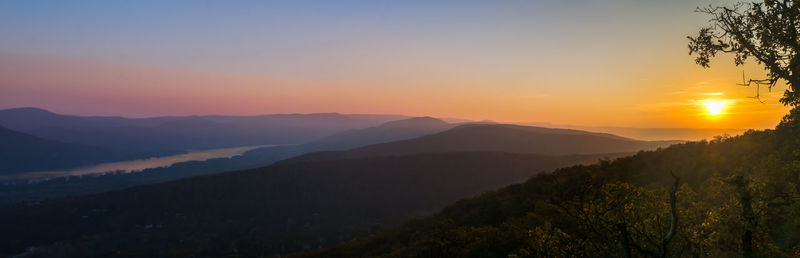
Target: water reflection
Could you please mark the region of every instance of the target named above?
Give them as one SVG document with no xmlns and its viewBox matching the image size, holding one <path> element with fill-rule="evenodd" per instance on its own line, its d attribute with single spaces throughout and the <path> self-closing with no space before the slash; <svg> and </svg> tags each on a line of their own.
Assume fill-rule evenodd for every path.
<svg viewBox="0 0 800 258">
<path fill-rule="evenodd" d="M 71 169 L 33 172 L 24 173 L 0 176 L 0 180 L 41 179 L 57 177 L 85 175 L 92 174 L 98 174 L 117 171 L 132 172 L 141 171 L 145 169 L 171 166 L 172 164 L 190 161 L 202 161 L 215 158 L 227 158 L 240 155 L 250 150 L 263 147 L 267 147 L 270 145 L 260 145 L 258 146 L 249 146 L 230 148 L 224 148 L 207 150 L 193 151 L 183 154 L 161 157 L 137 160 L 106 163 Z"/>
</svg>

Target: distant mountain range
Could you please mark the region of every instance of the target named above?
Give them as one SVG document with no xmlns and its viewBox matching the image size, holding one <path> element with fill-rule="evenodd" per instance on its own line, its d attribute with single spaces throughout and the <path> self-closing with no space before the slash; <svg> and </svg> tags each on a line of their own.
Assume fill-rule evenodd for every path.
<svg viewBox="0 0 800 258">
<path fill-rule="evenodd" d="M 192 136 L 183 140 L 204 135 L 205 139 L 217 139 L 236 132 L 227 132 L 225 124 L 235 124 L 258 123 L 257 119 L 242 117 L 181 118 L 172 119 L 162 118 L 131 122 L 124 119 L 101 117 L 88 118 L 58 115 L 37 109 L 24 110 L 0 111 L 0 119 L 5 111 L 5 115 L 7 123 L 33 131 L 39 130 L 51 132 L 51 137 L 59 137 L 68 133 L 55 135 L 60 128 L 75 128 L 79 132 L 66 138 L 76 140 L 73 136 L 79 134 L 86 138 L 81 141 L 102 145 L 112 144 L 111 139 L 94 139 L 95 136 L 102 138 L 106 135 L 112 135 L 118 130 L 121 138 L 126 137 L 124 133 L 132 128 L 138 128 L 158 139 L 165 138 L 156 131 L 148 131 L 140 126 L 150 126 L 146 128 L 173 128 L 168 131 L 179 132 L 183 126 L 192 131 Z M 379 125 L 361 129 L 352 129 L 316 139 L 304 144 L 269 147 L 249 152 L 244 159 L 232 159 L 227 169 L 216 166 L 208 166 L 218 169 L 217 172 L 270 165 L 274 161 L 310 152 L 328 150 L 342 150 L 372 144 L 412 138 L 442 131 L 455 126 L 441 120 L 429 117 L 420 117 L 387 122 Z M 37 160 L 27 169 L 21 169 L 13 160 L 0 166 L 0 171 L 11 172 L 24 172 L 40 169 L 61 169 L 113 160 L 142 158 L 142 156 L 129 152 L 125 147 L 123 150 L 94 152 L 103 154 L 96 157 L 91 156 L 89 152 L 84 152 L 79 160 L 75 155 L 69 156 L 75 159 L 71 162 L 65 162 L 49 159 L 37 159 L 38 155 L 29 156 L 29 160 Z M 272 120 L 285 120 L 289 124 L 305 123 L 307 127 L 319 126 L 321 115 L 296 115 L 306 117 L 302 119 L 289 115 L 272 115 Z M 392 115 L 352 115 L 360 119 L 374 119 L 378 121 L 389 118 L 398 118 Z M 10 119 L 9 112 L 18 116 L 22 113 L 26 113 L 35 118 L 27 122 Z M 37 147 L 42 153 L 48 151 L 43 144 L 35 145 L 27 144 L 27 148 Z M 121 146 L 140 143 L 125 143 L 126 139 L 114 140 Z M 106 134 L 95 135 L 88 133 L 94 130 L 106 131 Z M 21 152 L 14 158 L 21 161 L 22 156 L 31 152 Z M 264 120 L 261 125 L 253 125 L 253 127 L 268 127 Z M 151 140 L 143 141 L 153 145 L 159 145 Z M 216 130 L 226 131 L 220 135 L 216 135 Z M 90 148 L 89 144 L 74 144 Z M 152 148 L 143 146 L 152 150 L 161 148 L 157 146 Z M 221 144 L 222 140 L 214 142 Z M 97 150 L 101 147 L 91 147 Z M 214 163 L 221 163 L 215 159 Z M 157 119 L 161 122 L 152 122 Z M 107 156 L 116 157 L 112 159 Z"/>
<path fill-rule="evenodd" d="M 252 116 L 180 116 L 145 118 L 135 118 L 63 115 L 36 108 L 15 108 L 0 111 L 0 126 L 39 137 L 62 142 L 90 145 L 106 149 L 140 154 L 140 156 L 151 156 L 180 153 L 190 149 L 203 149 L 257 145 L 296 144 L 308 142 L 347 130 L 358 129 L 377 125 L 389 121 L 408 117 L 393 115 L 345 115 L 333 113 L 307 114 L 283 114 Z"/>
<path fill-rule="evenodd" d="M 267 147 L 254 150 L 245 153 L 245 158 L 255 158 L 259 159 L 263 162 L 272 162 L 308 153 L 324 151 L 344 150 L 374 144 L 414 138 L 440 132 L 457 126 L 439 119 L 428 117 L 412 118 L 387 122 L 378 126 L 345 131 L 314 141 L 299 145 Z"/>
<path fill-rule="evenodd" d="M 24 172 L 37 170 L 62 169 L 113 161 L 138 159 L 182 153 L 188 150 L 259 145 L 286 144 L 298 144 L 326 138 L 331 146 L 336 144 L 334 134 L 378 125 L 391 120 L 409 118 L 401 115 L 370 115 L 364 114 L 344 115 L 332 113 L 318 114 L 284 114 L 253 116 L 200 116 L 135 118 L 63 115 L 36 108 L 0 109 L 0 124 L 5 130 L 25 134 L 30 137 L 14 136 L 7 132 L 4 136 L 31 141 L 27 144 L 2 139 L 3 147 L 15 151 L 4 158 L 6 162 L 0 163 L 0 173 Z M 367 137 L 363 141 L 369 142 L 371 138 Z"/>
<path fill-rule="evenodd" d="M 212 168 L 217 172 L 265 166 L 276 161 L 314 152 L 346 150 L 359 147 L 365 148 L 335 153 L 313 153 L 300 159 L 329 159 L 381 155 L 400 155 L 422 152 L 480 151 L 496 151 L 556 155 L 631 152 L 668 145 L 674 141 L 652 142 L 637 141 L 607 134 L 590 133 L 585 131 L 543 128 L 496 124 L 490 122 L 453 124 L 431 117 L 410 118 L 399 115 L 378 115 L 360 114 L 344 115 L 332 113 L 312 114 L 282 114 L 255 116 L 185 116 L 142 118 L 61 115 L 37 108 L 0 109 L 0 126 L 46 140 L 103 151 L 77 151 L 66 159 L 52 158 L 43 160 L 32 154 L 25 163 L 23 154 L 32 152 L 18 152 L 14 159 L 0 166 L 2 173 L 21 172 L 43 169 L 61 169 L 110 161 L 143 158 L 181 153 L 187 150 L 266 144 L 284 144 L 288 145 L 257 149 L 244 154 L 242 158 L 210 161 L 216 165 L 203 168 L 199 163 L 196 170 L 206 173 Z M 38 147 L 41 154 L 49 152 L 43 145 L 29 144 L 28 148 Z M 366 145 L 394 142 L 387 145 L 368 146 Z M 561 138 L 572 133 L 568 140 Z M 411 139 L 428 135 L 419 139 Z"/>
<path fill-rule="evenodd" d="M 711 139 L 716 136 L 728 135 L 733 136 L 743 134 L 747 129 L 702 128 L 648 128 L 626 127 L 600 126 L 582 126 L 555 124 L 540 122 L 521 122 L 516 124 L 530 126 L 583 130 L 595 132 L 602 132 L 636 139 L 647 140 L 682 140 L 693 141 L 707 139 Z"/>
<path fill-rule="evenodd" d="M 430 117 L 419 117 L 387 122 L 378 126 L 362 129 L 345 131 L 304 145 L 310 149 L 322 150 L 335 149 L 345 149 L 378 143 L 414 138 L 447 130 L 455 126 L 442 120 Z"/>
<path fill-rule="evenodd" d="M 682 141 L 640 141 L 608 134 L 566 129 L 556 129 L 504 124 L 466 124 L 438 133 L 412 139 L 372 145 L 344 151 L 320 152 L 312 153 L 286 160 L 281 162 L 340 159 L 374 156 L 404 155 L 423 152 L 494 151 L 517 153 L 531 153 L 549 155 L 592 154 L 605 153 L 636 152 L 642 150 L 651 150 L 677 143 Z"/>
</svg>

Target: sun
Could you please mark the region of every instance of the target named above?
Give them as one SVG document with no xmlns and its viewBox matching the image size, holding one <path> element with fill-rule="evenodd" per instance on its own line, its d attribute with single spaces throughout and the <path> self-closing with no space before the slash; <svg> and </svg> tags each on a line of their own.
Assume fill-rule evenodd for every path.
<svg viewBox="0 0 800 258">
<path fill-rule="evenodd" d="M 723 114 L 723 112 L 727 104 L 725 101 L 706 101 L 704 104 L 707 110 L 707 114 L 711 116 L 717 116 Z"/>
</svg>

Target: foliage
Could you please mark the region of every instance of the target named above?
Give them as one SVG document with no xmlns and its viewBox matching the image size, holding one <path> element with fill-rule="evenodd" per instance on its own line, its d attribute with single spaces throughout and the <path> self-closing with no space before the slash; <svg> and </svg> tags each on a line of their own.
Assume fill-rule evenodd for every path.
<svg viewBox="0 0 800 258">
<path fill-rule="evenodd" d="M 743 65 L 748 59 L 753 59 L 767 71 L 767 78 L 746 81 L 745 85 L 755 84 L 758 89 L 762 85 L 766 85 L 770 90 L 781 80 L 785 80 L 789 87 L 780 101 L 785 104 L 795 106 L 800 105 L 800 54 L 800 39 L 798 35 L 800 27 L 800 2 L 793 0 L 766 0 L 758 3 L 738 3 L 732 6 L 710 6 L 696 10 L 712 17 L 708 26 L 700 29 L 698 34 L 690 39 L 689 47 L 690 53 L 696 55 L 695 62 L 704 67 L 709 67 L 710 61 L 719 53 L 731 53 L 735 55 L 734 61 L 736 65 Z"/>
</svg>

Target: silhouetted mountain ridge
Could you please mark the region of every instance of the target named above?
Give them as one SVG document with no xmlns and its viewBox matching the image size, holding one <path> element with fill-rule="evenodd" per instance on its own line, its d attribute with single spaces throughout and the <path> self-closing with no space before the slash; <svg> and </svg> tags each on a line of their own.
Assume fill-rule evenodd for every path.
<svg viewBox="0 0 800 258">
<path fill-rule="evenodd" d="M 387 142 L 412 138 L 440 132 L 455 127 L 453 125 L 432 117 L 418 117 L 407 119 L 387 122 L 378 126 L 362 129 L 346 131 L 306 144 L 306 146 L 315 147 L 312 149 L 323 150 L 332 148 L 339 149 L 343 149 L 378 143 Z"/>
<path fill-rule="evenodd" d="M 296 114 L 278 114 L 251 116 L 222 116 L 218 115 L 198 116 L 172 116 L 145 118 L 133 118 L 98 116 L 85 116 L 63 115 L 36 108 L 15 108 L 0 111 L 0 125 L 13 130 L 52 140 L 97 146 L 106 149 L 140 153 L 139 157 L 144 157 L 180 153 L 190 149 L 202 149 L 258 145 L 297 144 L 308 142 L 347 130 L 364 128 L 377 125 L 397 117 L 396 115 L 349 115 L 334 113 Z"/>
<path fill-rule="evenodd" d="M 729 135 L 738 135 L 744 133 L 747 129 L 719 128 L 655 128 L 631 127 L 609 126 L 585 126 L 545 123 L 544 122 L 524 122 L 515 124 L 530 126 L 535 126 L 553 128 L 563 128 L 608 133 L 620 136 L 646 140 L 693 140 L 712 139 L 716 136 Z"/>
<path fill-rule="evenodd" d="M 280 162 L 292 162 L 310 160 L 322 160 L 355 158 L 369 156 L 405 155 L 413 153 L 434 152 L 482 151 L 495 151 L 517 153 L 532 153 L 549 155 L 592 154 L 603 153 L 636 152 L 642 150 L 650 150 L 671 145 L 681 141 L 640 141 L 603 133 L 595 133 L 577 130 L 548 128 L 503 124 L 465 124 L 439 133 L 428 135 L 413 139 L 371 145 L 343 151 L 316 152 L 285 160 Z"/>
</svg>

